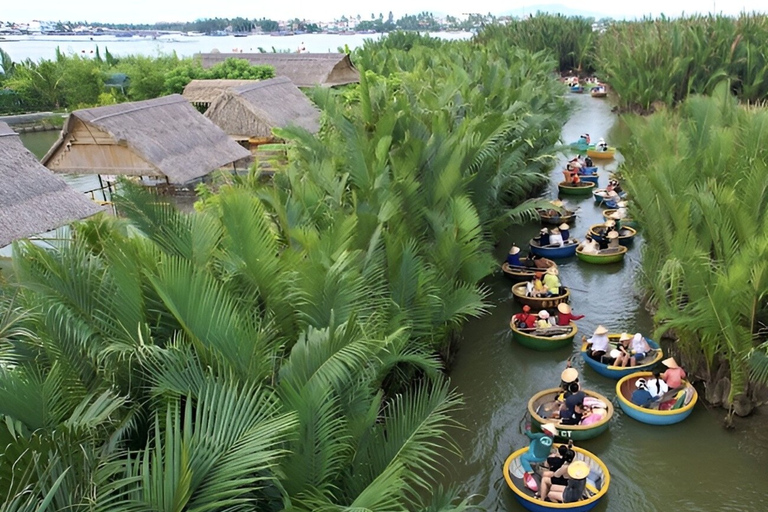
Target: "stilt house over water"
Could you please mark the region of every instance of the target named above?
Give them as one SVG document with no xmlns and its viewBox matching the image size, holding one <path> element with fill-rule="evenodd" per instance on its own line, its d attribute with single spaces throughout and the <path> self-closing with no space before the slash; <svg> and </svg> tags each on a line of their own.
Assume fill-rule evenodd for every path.
<svg viewBox="0 0 768 512">
<path fill-rule="evenodd" d="M 275 70 L 275 75 L 288 77 L 297 87 L 330 87 L 359 82 L 359 71 L 355 68 L 347 54 L 343 53 L 203 53 L 198 55 L 204 68 L 209 68 L 229 58 L 245 59 L 252 65 L 265 65 L 272 66 Z"/>
<path fill-rule="evenodd" d="M 268 142 L 273 138 L 272 129 L 290 126 L 301 127 L 312 133 L 319 131 L 320 111 L 307 96 L 286 77 L 279 77 L 226 89 L 210 106 L 204 115 L 237 141 Z"/>
<path fill-rule="evenodd" d="M 101 211 L 100 207 L 81 193 L 73 189 L 43 166 L 31 152 L 25 148 L 17 134 L 5 123 L 0 122 L 0 202 L 0 248 L 5 246 L 16 240 L 47 232 L 74 221 L 88 217 Z"/>
<path fill-rule="evenodd" d="M 203 79 L 198 80 L 192 80 L 184 89 L 182 96 L 194 106 L 202 113 L 205 113 L 212 103 L 225 91 L 231 88 L 251 84 L 258 83 L 258 80 Z"/>
<path fill-rule="evenodd" d="M 42 163 L 55 172 L 79 174 L 96 174 L 163 177 L 171 184 L 183 184 L 204 176 L 215 170 L 232 165 L 239 160 L 249 158 L 251 154 L 196 110 L 185 98 L 178 94 L 150 100 L 74 111 L 69 116 L 56 143 L 43 158 Z"/>
</svg>

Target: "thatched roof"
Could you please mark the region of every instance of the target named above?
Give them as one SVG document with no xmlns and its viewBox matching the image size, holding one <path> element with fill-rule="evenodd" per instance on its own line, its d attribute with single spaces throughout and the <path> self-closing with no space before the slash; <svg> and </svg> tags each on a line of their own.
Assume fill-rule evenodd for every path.
<svg viewBox="0 0 768 512">
<path fill-rule="evenodd" d="M 209 68 L 229 58 L 247 59 L 252 65 L 268 65 L 274 67 L 276 76 L 287 76 L 297 87 L 311 87 L 318 86 L 329 87 L 359 82 L 359 72 L 353 65 L 348 55 L 344 53 L 204 53 L 199 55 L 203 68 Z"/>
<path fill-rule="evenodd" d="M 291 125 L 301 127 L 313 133 L 317 132 L 319 128 L 320 112 L 308 98 L 286 77 L 280 77 L 233 88 L 225 91 L 210 106 L 204 115 L 235 139 L 247 139 L 253 137 L 271 137 L 273 128 L 282 128 Z"/>
<path fill-rule="evenodd" d="M 253 80 L 237 80 L 215 79 L 209 80 L 193 80 L 185 87 L 182 95 L 188 102 L 195 104 L 210 104 L 221 95 L 222 92 L 233 87 L 257 83 L 259 81 Z"/>
<path fill-rule="evenodd" d="M 72 222 L 92 215 L 100 211 L 99 206 L 81 193 L 73 189 L 38 162 L 35 156 L 24 147 L 19 137 L 6 123 L 0 122 L 0 212 L 0 247 L 6 246 L 15 240 L 46 232 Z"/>
<path fill-rule="evenodd" d="M 250 153 L 202 115 L 179 94 L 155 99 L 73 111 L 63 128 L 59 139 L 41 161 L 54 172 L 149 176 L 165 176 L 173 183 L 180 184 L 198 178 L 238 160 L 249 157 Z"/>
</svg>

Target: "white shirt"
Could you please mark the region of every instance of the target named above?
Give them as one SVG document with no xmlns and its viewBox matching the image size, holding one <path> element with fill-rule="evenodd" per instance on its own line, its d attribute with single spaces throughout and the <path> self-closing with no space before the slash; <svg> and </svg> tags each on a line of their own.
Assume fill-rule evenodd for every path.
<svg viewBox="0 0 768 512">
<path fill-rule="evenodd" d="M 592 351 L 601 351 L 608 352 L 610 345 L 610 341 L 607 333 L 603 335 L 594 335 L 588 340 L 588 344 L 591 344 Z"/>
<path fill-rule="evenodd" d="M 598 254 L 599 250 L 599 246 L 596 242 L 592 240 L 592 241 L 585 242 L 582 249 L 582 252 L 588 254 Z"/>
<path fill-rule="evenodd" d="M 557 233 L 558 234 L 550 234 L 550 245 L 554 245 L 561 246 L 564 244 L 563 238 L 562 238 L 561 234 Z"/>
<path fill-rule="evenodd" d="M 647 381 L 647 388 L 648 390 L 654 398 L 658 397 L 669 391 L 669 387 L 663 379 L 656 379 L 652 378 Z M 657 386 L 657 381 L 658 383 L 658 389 Z"/>
<path fill-rule="evenodd" d="M 635 335 L 632 340 L 631 345 L 631 349 L 633 353 L 637 353 L 646 352 L 647 350 L 646 344 L 643 340 L 642 336 Z"/>
</svg>

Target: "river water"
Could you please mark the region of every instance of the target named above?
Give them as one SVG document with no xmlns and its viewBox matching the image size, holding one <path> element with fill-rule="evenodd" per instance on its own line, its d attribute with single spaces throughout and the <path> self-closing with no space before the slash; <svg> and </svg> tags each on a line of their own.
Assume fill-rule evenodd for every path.
<svg viewBox="0 0 768 512">
<path fill-rule="evenodd" d="M 260 52 L 259 47 L 267 52 L 275 51 L 288 51 L 295 52 L 303 44 L 307 51 L 320 53 L 335 52 L 346 45 L 351 49 L 361 46 L 366 39 L 378 39 L 382 34 L 352 34 L 348 35 L 326 34 L 304 34 L 291 36 L 249 35 L 245 37 L 223 36 L 196 36 L 190 37 L 178 35 L 162 36 L 157 38 L 136 36 L 128 38 L 120 38 L 109 36 L 7 36 L 5 40 L 0 39 L 0 47 L 10 54 L 11 58 L 17 63 L 29 58 L 36 61 L 42 58 L 53 60 L 57 46 L 63 52 L 69 54 L 73 53 L 84 56 L 94 56 L 97 44 L 100 48 L 102 56 L 106 46 L 114 56 L 123 56 L 131 54 L 152 55 L 175 53 L 181 57 L 188 57 L 201 52 L 209 52 L 216 49 L 223 53 L 232 52 Z M 429 35 L 445 39 L 465 39 L 472 36 L 467 32 L 437 32 Z"/>
<path fill-rule="evenodd" d="M 450 376 L 466 404 L 456 417 L 466 428 L 452 433 L 463 454 L 462 458 L 450 457 L 442 483 L 459 486 L 464 496 L 477 495 L 477 502 L 490 511 L 523 511 L 502 477 L 502 464 L 513 450 L 528 444 L 522 432 L 528 399 L 539 390 L 556 386 L 566 360 L 571 356 L 585 386 L 614 400 L 616 410 L 608 433 L 578 445 L 600 456 L 612 474 L 609 495 L 594 510 L 617 512 L 687 511 L 691 512 L 768 510 L 768 495 L 765 490 L 768 474 L 759 461 L 768 459 L 768 439 L 765 415 L 740 422 L 734 432 L 722 428 L 723 409 L 709 410 L 699 402 L 691 416 L 679 425 L 663 427 L 646 426 L 622 415 L 615 398 L 615 382 L 584 368 L 576 346 L 549 353 L 531 351 L 512 342 L 508 325 L 511 315 L 521 310 L 510 294 L 511 283 L 499 273 L 486 280 L 494 307 L 489 315 L 469 322 L 463 332 L 463 341 Z M 642 307 L 634 283 L 643 242 L 638 239 L 622 263 L 606 266 L 592 266 L 574 259 L 558 261 L 562 282 L 571 288 L 573 312 L 587 316 L 578 322 L 581 332 L 590 334 L 599 323 L 614 331 L 651 333 L 652 320 Z M 593 139 L 608 137 L 616 119 L 606 101 L 573 94 L 575 112 L 563 129 L 564 142 L 576 140 L 581 133 L 589 132 Z M 591 198 L 565 201 L 579 209 L 572 235 L 582 239 L 589 226 L 603 221 L 600 207 L 595 206 Z M 512 241 L 524 248 L 540 225 L 511 226 L 507 238 L 496 250 L 497 260 L 502 262 Z M 54 142 L 58 132 L 40 132 L 21 135 L 24 144 L 40 158 Z M 86 191 L 98 187 L 96 176 L 64 176 L 77 190 Z M 567 155 L 563 155 L 551 177 L 548 197 L 555 198 Z M 621 156 L 616 161 L 600 165 L 600 187 L 607 185 L 608 171 L 616 169 Z"/>
<path fill-rule="evenodd" d="M 745 511 L 768 510 L 768 472 L 760 462 L 768 457 L 768 444 L 763 429 L 766 417 L 746 419 L 735 432 L 720 427 L 725 410 L 709 410 L 699 402 L 691 416 L 680 424 L 663 427 L 647 426 L 623 415 L 615 398 L 615 381 L 600 376 L 583 364 L 578 353 L 581 333 L 589 334 L 601 323 L 613 331 L 650 334 L 652 320 L 642 306 L 634 284 L 643 240 L 637 240 L 622 263 L 605 266 L 589 265 L 574 258 L 558 261 L 562 282 L 571 288 L 573 311 L 587 316 L 578 322 L 580 332 L 573 347 L 547 353 L 529 350 L 512 341 L 508 324 L 512 314 L 521 311 L 510 291 L 511 282 L 499 273 L 486 280 L 495 307 L 488 316 L 470 321 L 463 331 L 462 344 L 450 376 L 466 404 L 456 419 L 467 428 L 454 433 L 454 439 L 463 452 L 463 458 L 450 457 L 443 484 L 458 485 L 463 495 L 478 494 L 477 502 L 490 511 L 524 511 L 503 479 L 502 465 L 511 452 L 529 444 L 523 433 L 528 399 L 540 390 L 557 386 L 566 360 L 571 356 L 585 386 L 612 399 L 616 409 L 608 433 L 576 444 L 596 454 L 605 462 L 612 476 L 607 498 L 594 509 L 598 511 L 633 512 L 702 511 Z M 616 119 L 607 101 L 573 94 L 576 111 L 563 129 L 563 142 L 575 141 L 585 131 L 595 139 L 608 136 Z M 564 199 L 568 204 L 580 207 L 571 235 L 582 240 L 590 225 L 602 222 L 602 210 L 590 199 Z M 501 263 L 513 241 L 523 249 L 540 228 L 538 224 L 510 227 L 507 239 L 495 251 Z M 552 174 L 546 197 L 555 198 L 567 155 L 563 155 Z M 616 168 L 621 156 L 600 168 L 599 187 L 607 185 L 608 171 Z"/>
</svg>

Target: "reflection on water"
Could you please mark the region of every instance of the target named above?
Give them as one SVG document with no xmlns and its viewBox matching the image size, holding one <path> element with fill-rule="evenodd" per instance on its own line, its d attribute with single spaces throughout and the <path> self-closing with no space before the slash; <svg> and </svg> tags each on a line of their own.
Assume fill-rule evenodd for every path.
<svg viewBox="0 0 768 512">
<path fill-rule="evenodd" d="M 608 433 L 578 445 L 598 455 L 610 469 L 612 480 L 607 498 L 594 510 L 622 512 L 711 511 L 719 510 L 740 511 L 768 509 L 768 499 L 763 487 L 766 471 L 758 461 L 767 451 L 754 448 L 755 439 L 750 432 L 761 419 L 753 418 L 747 427 L 730 433 L 721 427 L 722 410 L 710 411 L 700 403 L 689 418 L 677 425 L 658 427 L 644 425 L 624 416 L 615 399 L 615 382 L 600 376 L 583 365 L 576 346 L 549 353 L 531 351 L 512 342 L 508 324 L 511 315 L 521 310 L 510 294 L 511 283 L 499 273 L 486 280 L 496 307 L 484 318 L 472 321 L 464 328 L 462 346 L 451 374 L 452 382 L 463 395 L 466 406 L 456 417 L 467 429 L 452 433 L 463 453 L 463 459 L 450 458 L 444 482 L 460 486 L 463 495 L 479 494 L 481 505 L 492 511 L 523 511 L 502 477 L 502 463 L 511 452 L 529 443 L 523 432 L 528 399 L 539 390 L 557 385 L 566 360 L 571 356 L 585 386 L 613 399 L 616 410 Z M 591 266 L 574 258 L 558 261 L 562 282 L 571 288 L 573 311 L 587 316 L 578 322 L 580 331 L 590 334 L 599 323 L 615 331 L 651 333 L 652 320 L 641 306 L 634 284 L 643 242 L 640 235 L 622 263 L 605 266 Z M 563 142 L 575 141 L 581 133 L 589 132 L 593 139 L 607 136 L 615 120 L 607 102 L 586 96 L 574 96 L 578 109 L 563 129 Z M 602 222 L 602 210 L 590 199 L 564 199 L 580 209 L 571 234 L 582 240 L 590 225 Z M 497 261 L 502 262 L 512 241 L 524 248 L 540 225 L 510 226 L 508 237 L 496 250 Z M 548 197 L 555 198 L 562 168 L 569 155 L 564 155 L 552 176 Z M 618 162 L 596 163 L 601 168 L 599 187 L 607 185 L 608 170 L 615 170 Z"/>
</svg>

